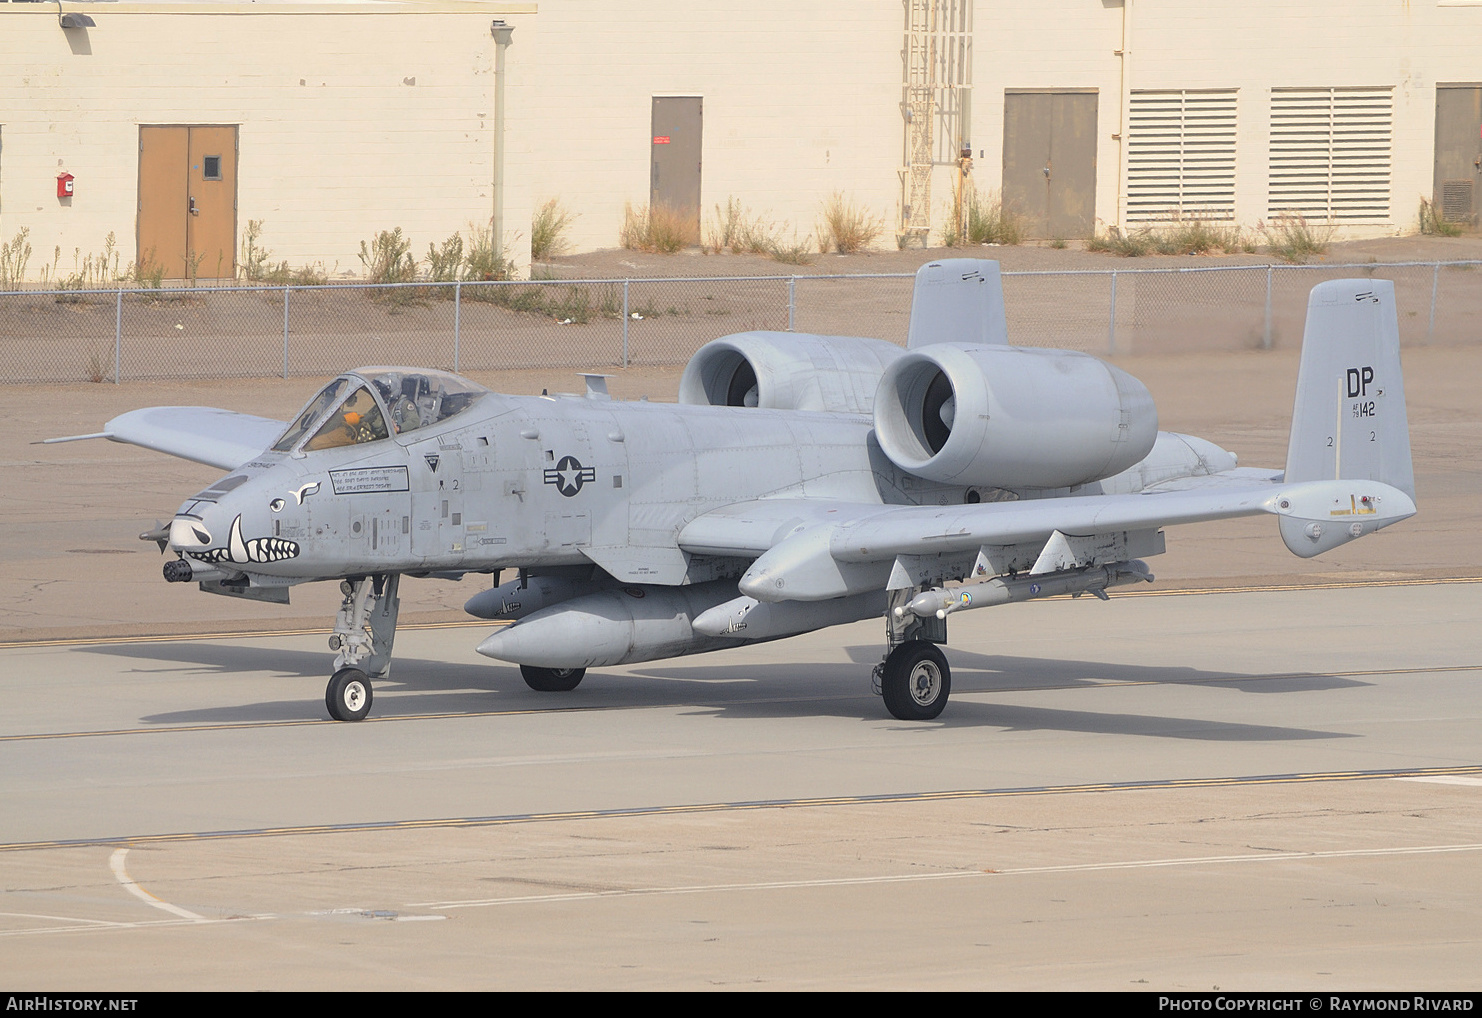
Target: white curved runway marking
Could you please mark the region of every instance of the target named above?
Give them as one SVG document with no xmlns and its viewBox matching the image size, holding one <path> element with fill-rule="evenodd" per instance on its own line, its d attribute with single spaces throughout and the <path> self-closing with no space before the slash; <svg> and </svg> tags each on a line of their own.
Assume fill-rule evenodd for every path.
<svg viewBox="0 0 1482 1018">
<path fill-rule="evenodd" d="M 114 851 L 110 858 L 110 867 L 115 876 L 125 889 L 145 903 L 182 918 L 194 921 L 207 921 L 204 917 L 183 908 L 164 901 L 156 897 L 136 883 L 129 876 L 125 867 L 125 860 L 129 850 L 121 848 Z"/>
</svg>

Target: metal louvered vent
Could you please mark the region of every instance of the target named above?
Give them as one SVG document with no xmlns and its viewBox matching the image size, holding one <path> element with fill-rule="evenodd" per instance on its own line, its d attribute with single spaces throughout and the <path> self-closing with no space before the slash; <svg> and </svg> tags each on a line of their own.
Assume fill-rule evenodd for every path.
<svg viewBox="0 0 1482 1018">
<path fill-rule="evenodd" d="M 1130 223 L 1180 219 L 1233 220 L 1236 140 L 1236 89 L 1219 90 L 1182 90 L 1134 91 L 1130 96 L 1127 219 Z"/>
<path fill-rule="evenodd" d="M 1387 221 L 1390 213 L 1392 142 L 1392 90 L 1387 87 L 1272 89 L 1268 206 L 1271 215 L 1298 215 L 1314 221 Z"/>
<path fill-rule="evenodd" d="M 1443 221 L 1459 223 L 1470 222 L 1473 204 L 1473 182 L 1469 179 L 1455 179 L 1442 181 L 1441 212 Z"/>
</svg>

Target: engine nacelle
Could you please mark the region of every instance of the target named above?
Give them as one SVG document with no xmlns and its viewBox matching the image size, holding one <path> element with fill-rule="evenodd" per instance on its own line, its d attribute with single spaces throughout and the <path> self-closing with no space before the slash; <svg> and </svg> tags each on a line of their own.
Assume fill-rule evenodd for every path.
<svg viewBox="0 0 1482 1018">
<path fill-rule="evenodd" d="M 886 369 L 875 400 L 874 421 L 879 446 L 899 469 L 937 482 L 1010 488 L 1065 488 L 1107 477 L 1138 463 L 1152 449 L 1158 430 L 1157 412 L 1148 390 L 1134 377 L 1089 355 L 1071 351 L 1005 346 L 938 344 L 905 353 Z"/>
<path fill-rule="evenodd" d="M 899 346 L 880 340 L 795 333 L 757 331 L 732 335 L 707 343 L 689 360 L 679 385 L 679 402 L 684 404 L 858 413 L 871 413 L 878 384 L 886 367 L 905 353 Z"/>
</svg>

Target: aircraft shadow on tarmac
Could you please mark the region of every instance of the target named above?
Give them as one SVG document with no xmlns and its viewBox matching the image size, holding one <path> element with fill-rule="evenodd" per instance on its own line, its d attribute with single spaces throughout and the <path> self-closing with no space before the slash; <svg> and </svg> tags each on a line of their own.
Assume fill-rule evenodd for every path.
<svg viewBox="0 0 1482 1018">
<path fill-rule="evenodd" d="M 390 678 L 376 682 L 375 718 L 573 709 L 635 709 L 678 706 L 712 712 L 718 718 L 840 717 L 890 721 L 869 690 L 862 666 L 878 660 L 878 647 L 847 647 L 846 652 L 855 663 L 730 664 L 725 657 L 706 655 L 622 674 L 593 670 L 577 691 L 546 695 L 528 690 L 515 667 L 414 659 L 397 659 Z M 1065 659 L 1015 657 L 951 650 L 956 698 L 942 718 L 930 724 L 891 724 L 909 731 L 928 732 L 945 728 L 974 727 L 1102 733 L 1214 741 L 1283 741 L 1346 737 L 1343 733 L 1155 715 L 1119 714 L 983 702 L 963 695 L 1013 690 L 1094 688 L 1108 683 L 1197 684 L 1268 693 L 1330 690 L 1370 685 L 1353 679 L 1310 673 L 1258 675 L 1180 667 L 1112 664 Z M 305 697 L 172 711 L 141 717 L 141 723 L 165 725 L 305 721 L 324 717 L 320 688 L 330 656 L 325 652 L 200 641 L 91 646 L 76 651 L 140 660 L 139 672 L 240 677 L 233 689 L 249 690 L 264 678 L 305 677 Z"/>
</svg>

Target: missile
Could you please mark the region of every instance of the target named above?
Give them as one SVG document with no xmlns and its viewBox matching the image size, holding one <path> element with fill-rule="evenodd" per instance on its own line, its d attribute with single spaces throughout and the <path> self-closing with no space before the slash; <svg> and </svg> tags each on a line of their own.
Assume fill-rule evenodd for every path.
<svg viewBox="0 0 1482 1018">
<path fill-rule="evenodd" d="M 898 618 L 908 612 L 919 617 L 934 616 L 941 619 L 956 611 L 1017 602 L 1049 596 L 1089 592 L 1105 600 L 1105 588 L 1141 582 L 1152 582 L 1154 578 L 1143 561 L 1134 560 L 1085 570 L 1073 570 L 1036 576 L 997 577 L 982 583 L 949 590 L 939 588 L 922 592 L 908 604 L 894 609 Z"/>
<path fill-rule="evenodd" d="M 464 610 L 475 617 L 492 620 L 519 620 L 550 606 L 614 586 L 616 581 L 602 582 L 559 574 L 552 575 L 542 574 L 516 579 L 476 594 L 465 603 Z"/>
<path fill-rule="evenodd" d="M 722 639 L 695 632 L 690 620 L 736 596 L 735 581 L 725 580 L 681 586 L 626 585 L 573 598 L 547 607 L 489 636 L 476 648 L 480 654 L 513 663 L 552 668 L 572 668 L 602 666 L 679 656 L 738 645 L 734 639 Z"/>
<path fill-rule="evenodd" d="M 703 635 L 751 640 L 770 639 L 882 616 L 886 607 L 886 595 L 884 590 L 823 601 L 762 602 L 744 595 L 705 611 L 694 620 L 692 627 Z"/>
</svg>

